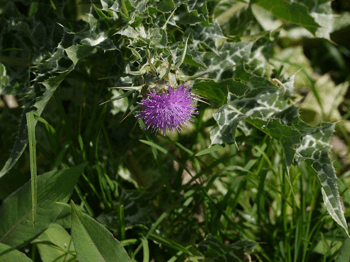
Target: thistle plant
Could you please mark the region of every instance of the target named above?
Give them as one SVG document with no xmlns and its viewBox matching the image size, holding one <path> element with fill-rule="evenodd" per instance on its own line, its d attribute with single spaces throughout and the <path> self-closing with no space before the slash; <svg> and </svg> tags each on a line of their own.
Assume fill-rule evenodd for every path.
<svg viewBox="0 0 350 262">
<path fill-rule="evenodd" d="M 143 98 L 140 103 L 142 109 L 136 112 L 136 118 L 144 120 L 146 130 L 150 128 L 153 132 L 162 131 L 164 136 L 167 130 L 174 131 L 175 129 L 180 132 L 182 130 L 182 126 L 187 126 L 189 121 L 193 121 L 193 115 L 198 113 L 195 95 L 191 92 L 191 88 L 183 84 L 177 88 L 176 88 L 169 85 L 167 90 L 159 91 L 155 89 L 151 89 L 145 98 Z"/>
</svg>

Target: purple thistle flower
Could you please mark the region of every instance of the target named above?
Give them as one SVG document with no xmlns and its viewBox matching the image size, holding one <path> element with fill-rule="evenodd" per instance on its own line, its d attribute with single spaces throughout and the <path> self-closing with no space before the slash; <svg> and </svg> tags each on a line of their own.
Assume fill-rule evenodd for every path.
<svg viewBox="0 0 350 262">
<path fill-rule="evenodd" d="M 174 130 L 181 131 L 183 125 L 187 126 L 189 121 L 193 121 L 193 115 L 199 113 L 196 109 L 197 106 L 195 97 L 188 87 L 181 85 L 176 89 L 169 86 L 168 90 L 161 93 L 152 89 L 146 98 L 143 98 L 139 104 L 141 105 L 141 110 L 136 112 L 136 118 L 144 120 L 146 130 L 150 128 L 155 132 L 161 130 L 165 136 L 167 130 L 173 131 Z"/>
</svg>

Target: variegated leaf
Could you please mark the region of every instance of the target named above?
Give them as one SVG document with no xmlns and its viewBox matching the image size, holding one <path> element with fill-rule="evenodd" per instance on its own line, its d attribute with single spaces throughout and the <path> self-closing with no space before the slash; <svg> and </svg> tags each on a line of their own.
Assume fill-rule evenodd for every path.
<svg viewBox="0 0 350 262">
<path fill-rule="evenodd" d="M 213 128 L 210 132 L 212 144 L 234 143 L 236 130 L 239 124 L 243 120 L 279 141 L 283 145 L 285 156 L 285 164 L 288 169 L 293 162 L 297 164 L 307 160 L 316 171 L 322 187 L 325 204 L 329 213 L 336 222 L 347 232 L 347 224 L 344 215 L 336 182 L 337 179 L 333 165 L 327 153 L 331 148 L 329 141 L 334 129 L 334 125 L 329 123 L 323 123 L 316 127 L 308 125 L 299 119 L 298 107 L 293 106 L 289 106 L 283 94 L 288 94 L 293 84 L 292 80 L 285 82 L 282 87 L 278 87 L 263 78 L 255 76 L 246 72 L 243 68 L 239 68 L 235 73 L 236 77 L 249 88 L 244 96 L 238 97 L 231 93 L 228 96 L 228 103 L 223 106 L 213 115 L 218 125 Z"/>
</svg>

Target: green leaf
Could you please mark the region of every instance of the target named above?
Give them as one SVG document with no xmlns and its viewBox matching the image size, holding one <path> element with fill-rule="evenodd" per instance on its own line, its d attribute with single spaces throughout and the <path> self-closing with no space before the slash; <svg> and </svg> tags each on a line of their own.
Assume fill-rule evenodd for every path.
<svg viewBox="0 0 350 262">
<path fill-rule="evenodd" d="M 211 78 L 215 79 L 215 81 L 219 81 L 225 78 L 229 78 L 233 76 L 234 69 L 240 66 L 245 62 L 247 62 L 250 55 L 252 47 L 252 43 L 245 43 L 241 42 L 239 43 L 225 43 L 218 53 L 210 52 L 203 56 L 202 61 L 207 65 L 208 71 L 211 71 L 207 76 Z"/>
<path fill-rule="evenodd" d="M 247 118 L 246 121 L 255 127 L 259 129 L 264 132 L 271 137 L 277 139 L 282 145 L 284 150 L 285 158 L 285 165 L 289 168 L 293 162 L 296 151 L 295 147 L 300 141 L 301 137 L 301 133 L 291 127 L 287 126 L 281 124 L 280 120 L 276 119 L 269 121 L 265 121 L 255 118 Z"/>
<path fill-rule="evenodd" d="M 236 81 L 232 78 L 228 78 L 230 79 L 226 79 L 219 82 L 211 81 L 205 81 L 197 83 L 194 84 L 193 88 L 198 94 L 214 101 L 220 104 L 225 104 L 227 101 L 226 97 L 229 92 L 234 95 L 238 97 L 240 97 L 244 95 L 246 91 L 250 88 L 246 85 L 240 82 Z"/>
<path fill-rule="evenodd" d="M 57 45 L 61 38 L 62 28 L 57 22 L 57 15 L 61 10 L 54 14 L 51 10 L 49 1 L 39 3 L 32 3 L 32 8 L 35 4 L 39 9 L 38 13 L 28 6 L 28 16 L 23 17 L 23 13 L 20 12 L 13 1 L 3 1 L 2 10 L 1 31 L 0 45 L 1 49 L 0 61 L 6 66 L 6 81 L 1 81 L 1 85 L 0 92 L 4 94 L 10 93 L 22 96 L 27 94 L 32 91 L 29 87 L 31 83 L 29 75 L 37 70 L 32 65 L 38 65 L 52 53 L 54 52 Z M 59 10 L 65 1 L 56 2 L 56 6 L 60 6 Z M 27 6 L 30 1 L 26 1 L 25 4 Z M 35 14 L 35 17 L 29 17 Z"/>
<path fill-rule="evenodd" d="M 120 9 L 119 5 L 119 1 L 109 0 L 100 0 L 102 6 L 103 8 L 101 9 L 106 11 L 110 10 L 115 11 L 119 11 Z"/>
<path fill-rule="evenodd" d="M 110 232 L 104 227 L 99 223 L 90 217 L 83 213 L 77 208 L 73 202 L 71 202 L 72 216 L 72 237 L 75 248 L 77 253 L 77 257 L 79 261 L 93 262 L 104 261 L 112 261 L 110 262 L 119 261 L 131 261 L 128 255 L 123 247 L 118 240 L 116 240 Z"/>
<path fill-rule="evenodd" d="M 316 127 L 311 126 L 306 124 L 299 119 L 298 110 L 296 107 L 292 106 L 282 112 L 276 115 L 276 117 L 280 118 L 283 124 L 295 128 L 301 135 L 301 141 L 293 147 L 296 149 L 295 160 L 297 164 L 306 160 L 311 160 L 312 166 L 317 172 L 323 191 L 324 201 L 328 211 L 338 224 L 343 227 L 347 234 L 347 225 L 341 203 L 336 181 L 337 179 L 333 165 L 328 155 L 328 152 L 331 148 L 329 142 L 334 129 L 334 125 L 329 123 L 323 123 Z"/>
<path fill-rule="evenodd" d="M 32 111 L 26 114 L 27 123 L 28 129 L 29 144 L 30 160 L 31 180 L 31 184 L 32 206 L 32 214 L 33 228 L 35 225 L 37 206 L 37 178 L 36 147 L 35 131 L 34 112 Z"/>
<path fill-rule="evenodd" d="M 269 11 L 277 17 L 282 19 L 288 22 L 300 25 L 305 28 L 313 34 L 314 34 L 319 26 L 315 21 L 313 17 L 309 14 L 307 9 L 304 5 L 294 2 L 290 3 L 289 1 L 281 0 L 252 0 L 252 4 L 256 4 L 261 7 L 262 7 Z"/>
<path fill-rule="evenodd" d="M 176 250 L 181 251 L 185 254 L 186 254 L 190 255 L 191 253 L 189 250 L 176 242 L 172 240 L 161 236 L 154 233 L 150 233 L 152 234 L 149 234 L 148 238 L 160 244 L 171 248 Z"/>
<path fill-rule="evenodd" d="M 82 46 L 98 47 L 105 51 L 111 50 L 115 50 L 116 47 L 111 39 L 109 38 L 107 30 L 101 30 L 103 26 L 107 26 L 105 25 L 101 26 L 102 20 L 94 18 L 93 14 L 90 14 L 89 19 L 90 27 L 85 27 L 82 31 L 78 32 L 74 32 L 64 27 L 64 36 L 62 41 L 59 47 L 63 49 L 67 49 L 71 46 L 77 45 Z M 85 53 L 89 48 L 83 48 Z"/>
<path fill-rule="evenodd" d="M 49 77 L 50 73 L 61 72 L 68 70 L 72 63 L 70 62 L 68 57 L 64 55 L 64 50 L 59 48 L 58 48 L 56 52 L 53 54 L 47 59 L 38 64 L 36 68 L 40 73 L 42 77 L 46 77 L 46 73 Z M 44 81 L 41 79 L 40 77 L 40 81 Z"/>
<path fill-rule="evenodd" d="M 206 69 L 207 67 L 201 60 L 189 53 L 186 53 L 186 55 L 184 61 L 185 64 L 194 65 L 192 66 L 200 67 Z"/>
<path fill-rule="evenodd" d="M 197 153 L 195 156 L 200 156 L 214 152 L 222 149 L 226 147 L 219 145 L 215 145 L 211 147 L 203 150 Z"/>
<path fill-rule="evenodd" d="M 279 32 L 271 32 L 269 33 L 265 31 L 259 34 L 251 36 L 251 39 L 247 38 L 247 42 L 253 41 L 254 43 L 252 48 L 252 52 L 247 63 L 247 68 L 249 68 L 250 72 L 257 75 L 261 76 L 270 77 L 272 72 L 273 68 L 270 62 L 270 58 L 275 51 L 276 39 L 278 36 Z M 245 38 L 241 37 L 242 41 Z"/>
<path fill-rule="evenodd" d="M 52 171 L 38 176 L 37 217 L 35 228 L 32 224 L 31 199 L 31 182 L 29 181 L 19 189 L 4 200 L 0 208 L 0 242 L 11 246 L 15 248 L 21 247 L 25 245 L 35 238 L 50 226 L 63 209 L 63 206 L 55 204 L 58 202 L 66 202 L 69 198 L 73 190 L 79 176 L 82 172 L 86 164 L 81 165 L 70 168 L 57 171 Z"/>
<path fill-rule="evenodd" d="M 28 133 L 26 117 L 26 113 L 30 112 L 31 110 L 36 109 L 39 116 L 40 116 L 45 107 L 49 100 L 60 84 L 64 79 L 73 69 L 71 66 L 69 69 L 62 73 L 57 76 L 51 77 L 42 83 L 46 88 L 46 90 L 42 96 L 38 98 L 34 104 L 29 104 L 24 107 L 20 125 L 18 135 L 17 137 L 9 158 L 0 172 L 0 178 L 6 174 L 15 164 L 18 160 L 24 151 L 27 144 L 28 138 Z M 37 122 L 35 119 L 35 126 Z"/>
<path fill-rule="evenodd" d="M 195 24 L 205 22 L 207 22 L 208 18 L 208 12 L 206 2 L 205 0 L 194 0 L 192 1 L 177 1 L 177 5 L 183 4 L 186 8 L 187 9 L 183 9 L 175 15 L 175 19 L 178 23 L 186 25 L 189 24 Z"/>
<path fill-rule="evenodd" d="M 0 172 L 0 178 L 4 176 L 15 164 L 18 160 L 24 151 L 27 144 L 28 138 L 27 124 L 26 117 L 26 113 L 29 112 L 35 108 L 29 108 L 28 106 L 23 109 L 23 111 L 20 124 L 19 129 L 18 135 L 15 141 L 15 143 L 10 154 L 10 156 L 3 167 Z"/>
<path fill-rule="evenodd" d="M 333 30 L 334 32 L 334 28 L 336 25 L 336 21 L 339 17 L 335 15 L 334 14 L 332 9 L 331 4 L 332 1 L 328 0 L 298 0 L 297 2 L 306 6 L 307 7 L 310 14 L 320 26 L 317 30 L 315 35 L 317 36 L 315 37 L 322 37 L 327 39 L 330 40 L 330 32 L 331 34 Z M 345 18 L 339 18 L 343 20 Z"/>
<path fill-rule="evenodd" d="M 166 48 L 168 43 L 167 34 L 166 30 L 165 30 L 158 28 L 154 28 L 150 30 L 150 45 L 158 48 Z"/>
<path fill-rule="evenodd" d="M 180 68 L 180 67 L 184 61 L 186 56 L 188 44 L 189 36 L 188 36 L 186 40 L 185 45 L 183 48 L 183 51 L 181 56 L 179 60 L 176 64 L 175 66 L 176 68 Z"/>
<path fill-rule="evenodd" d="M 62 211 L 59 215 L 55 221 L 58 224 L 67 229 L 69 228 L 70 230 L 71 226 L 71 213 L 70 206 L 67 204 L 70 207 L 64 206 L 64 207 Z"/>
<path fill-rule="evenodd" d="M 212 81 L 202 81 L 204 82 L 196 83 L 193 85 L 193 89 L 197 91 L 195 92 L 200 95 L 216 102 L 220 104 L 221 105 L 225 103 L 226 101 L 226 97 L 224 93 L 221 88 L 220 84 L 218 82 Z"/>
<path fill-rule="evenodd" d="M 121 11 L 122 9 L 122 14 L 124 15 L 127 20 L 129 20 L 130 16 L 130 14 L 129 16 L 130 11 L 134 10 L 134 8 L 132 4 L 131 4 L 129 0 L 121 0 L 121 4 L 122 6 Z"/>
<path fill-rule="evenodd" d="M 337 177 L 334 169 L 333 164 L 330 159 L 327 152 L 322 152 L 320 157 L 312 164 L 313 168 L 317 171 L 319 180 L 320 180 L 322 187 L 322 192 L 324 203 L 326 207 L 328 212 L 331 216 L 345 231 L 349 237 L 348 228 L 346 220 L 344 214 L 343 207 L 340 200 L 339 192 L 336 181 Z"/>
<path fill-rule="evenodd" d="M 249 36 L 256 26 L 257 22 L 253 15 L 251 6 L 244 2 L 237 2 L 233 5 L 228 2 L 222 1 L 216 9 L 215 7 L 216 13 L 217 11 L 216 18 L 222 29 L 225 35 L 244 36 Z"/>
<path fill-rule="evenodd" d="M 348 262 L 350 259 L 350 238 L 347 238 L 344 242 L 335 261 L 336 262 Z"/>
<path fill-rule="evenodd" d="M 175 6 L 175 5 L 173 1 L 174 0 L 166 0 L 159 2 L 157 5 L 157 9 L 163 12 L 170 12 L 174 10 Z"/>
<path fill-rule="evenodd" d="M 316 127 L 309 126 L 300 120 L 298 116 L 298 109 L 293 106 L 277 115 L 283 124 L 293 127 L 301 133 L 301 140 L 298 144 L 294 146 L 296 150 L 295 160 L 298 165 L 302 161 L 307 160 L 311 160 L 312 166 L 316 171 L 322 187 L 322 191 L 325 205 L 329 213 L 332 217 L 346 232 L 348 235 L 347 224 L 340 199 L 338 188 L 336 183 L 337 179 L 333 165 L 328 155 L 328 152 L 331 148 L 329 142 L 334 129 L 334 125 L 329 123 L 323 123 Z"/>
<path fill-rule="evenodd" d="M 143 249 L 143 260 L 144 262 L 148 262 L 149 260 L 149 246 L 147 238 L 143 237 L 142 236 L 141 241 Z"/>
<path fill-rule="evenodd" d="M 243 69 L 243 67 L 239 67 L 235 72 L 235 78 L 237 77 L 245 87 L 245 95 L 239 98 L 235 95 L 229 92 L 227 97 L 228 103 L 219 109 L 213 116 L 218 125 L 219 126 L 213 128 L 210 132 L 212 144 L 234 143 L 234 139 L 237 126 L 240 121 L 249 117 L 254 118 L 259 118 L 264 121 L 267 121 L 273 114 L 281 111 L 287 107 L 287 102 L 283 99 L 278 99 L 283 96 L 284 90 L 275 86 L 266 79 L 250 74 Z"/>
<path fill-rule="evenodd" d="M 95 48 L 94 46 L 80 45 L 74 45 L 64 49 L 66 52 L 68 57 L 73 61 L 74 65 L 76 65 L 79 60 L 89 55 L 93 52 Z"/>
<path fill-rule="evenodd" d="M 224 42 L 225 42 L 226 38 L 223 34 L 219 25 L 215 19 L 213 23 L 208 26 L 205 27 L 198 25 L 191 27 L 186 30 L 185 35 L 190 34 L 190 32 L 193 37 L 192 49 L 195 49 L 198 44 L 200 43 L 206 46 L 218 55 L 218 49 L 223 46 Z"/>
<path fill-rule="evenodd" d="M 109 20 L 111 19 L 102 12 L 104 11 L 102 11 L 93 4 L 92 5 L 95 11 L 99 17 L 100 18 L 104 20 Z"/>
<path fill-rule="evenodd" d="M 130 26 L 127 27 L 122 30 L 120 30 L 116 33 L 118 34 L 126 36 L 130 38 L 135 38 L 145 36 L 146 33 L 145 32 L 143 27 L 138 27 L 134 28 Z"/>
<path fill-rule="evenodd" d="M 36 243 L 40 253 L 40 257 L 41 257 L 43 261 L 53 261 L 58 262 L 73 261 L 77 261 L 75 258 L 76 256 L 74 247 L 72 242 L 71 237 L 68 233 L 63 227 L 56 223 L 52 223 L 48 229 L 44 231 L 41 235 L 34 240 L 33 243 Z"/>
<path fill-rule="evenodd" d="M 0 261 L 9 262 L 32 262 L 32 260 L 23 253 L 9 246 L 2 243 L 0 243 Z"/>
<path fill-rule="evenodd" d="M 134 94 L 135 93 L 137 92 L 134 90 L 129 90 L 129 91 L 123 94 L 118 96 L 118 97 L 111 99 L 100 104 L 100 106 L 106 103 L 118 100 L 129 96 Z"/>
</svg>

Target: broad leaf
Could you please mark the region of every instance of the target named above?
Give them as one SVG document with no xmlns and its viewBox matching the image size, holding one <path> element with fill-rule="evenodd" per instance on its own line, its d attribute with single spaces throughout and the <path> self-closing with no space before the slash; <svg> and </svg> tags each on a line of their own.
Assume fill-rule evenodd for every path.
<svg viewBox="0 0 350 262">
<path fill-rule="evenodd" d="M 331 3 L 333 1 L 327 0 L 298 0 L 295 2 L 299 2 L 299 3 L 304 5 L 307 7 L 310 14 L 320 26 L 315 33 L 316 37 L 320 37 L 325 38 L 330 40 L 330 34 L 334 29 L 335 21 L 337 18 L 335 14 L 333 14 Z"/>
<path fill-rule="evenodd" d="M 66 52 L 68 57 L 71 59 L 75 66 L 79 60 L 91 54 L 95 47 L 86 45 L 73 45 L 65 49 Z"/>
<path fill-rule="evenodd" d="M 238 36 L 247 35 L 251 34 L 252 29 L 257 26 L 257 21 L 253 15 L 251 6 L 243 2 L 239 2 L 237 1 L 233 4 L 227 1 L 221 1 L 215 9 L 216 11 L 216 18 L 222 29 L 226 35 L 233 35 Z"/>
<path fill-rule="evenodd" d="M 53 261 L 58 262 L 73 261 L 77 261 L 74 256 L 76 256 L 75 251 L 71 237 L 68 233 L 63 227 L 56 223 L 52 223 L 48 229 L 44 231 L 41 235 L 34 240 L 33 243 L 36 243 L 40 253 L 40 257 L 41 257 L 43 261 Z"/>
<path fill-rule="evenodd" d="M 313 17 L 309 14 L 307 9 L 304 5 L 297 3 L 289 1 L 281 0 L 253 0 L 252 3 L 264 8 L 272 13 L 277 17 L 291 23 L 297 24 L 302 26 L 314 34 L 319 26 L 315 21 Z"/>
<path fill-rule="evenodd" d="M 236 129 L 239 122 L 248 117 L 255 118 L 259 118 L 264 121 L 267 121 L 273 114 L 281 111 L 287 107 L 287 101 L 278 98 L 283 95 L 284 90 L 275 86 L 264 78 L 253 75 L 246 72 L 243 67 L 239 67 L 235 72 L 235 76 L 241 80 L 241 85 L 237 85 L 237 90 L 233 89 L 228 95 L 227 99 L 228 103 L 219 109 L 213 116 L 219 126 L 213 128 L 210 132 L 212 144 L 233 143 Z M 243 85 L 243 90 L 246 90 L 245 95 L 241 97 L 237 97 L 235 93 L 241 94 L 242 87 Z"/>
<path fill-rule="evenodd" d="M 183 24 L 185 25 L 192 24 L 196 24 L 204 22 L 206 22 L 208 18 L 208 12 L 206 2 L 205 0 L 201 0 L 187 1 L 181 0 L 183 1 L 176 1 L 177 7 L 180 7 L 176 13 L 175 20 L 177 20 L 179 24 Z M 180 4 L 181 5 L 182 3 L 185 8 L 181 8 Z"/>
<path fill-rule="evenodd" d="M 294 146 L 296 150 L 295 159 L 297 163 L 306 160 L 311 161 L 313 167 L 316 171 L 322 187 L 322 191 L 325 205 L 329 213 L 332 217 L 346 232 L 348 235 L 348 228 L 344 213 L 340 199 L 337 183 L 336 184 L 337 177 L 332 163 L 328 155 L 328 152 L 331 148 L 329 142 L 334 130 L 334 124 L 323 123 L 316 127 L 309 126 L 300 120 L 298 116 L 298 109 L 292 106 L 275 116 L 280 117 L 282 124 L 292 127 L 301 133 L 301 138 L 299 143 Z"/>
<path fill-rule="evenodd" d="M 35 228 L 33 225 L 32 220 L 31 197 L 31 181 L 28 182 L 5 199 L 0 207 L 0 242 L 15 248 L 21 247 L 25 245 L 35 238 L 50 226 L 63 209 L 63 206 L 56 204 L 56 202 L 66 202 L 69 198 L 73 190 L 79 176 L 82 172 L 86 164 L 83 164 L 70 168 L 57 171 L 52 171 L 38 176 L 37 216 Z"/>
<path fill-rule="evenodd" d="M 216 51 L 223 45 L 224 41 L 226 38 L 223 34 L 219 25 L 216 21 L 213 21 L 213 23 L 206 27 L 200 26 L 198 25 L 194 27 L 192 27 L 186 31 L 186 34 L 189 34 L 190 31 L 192 36 L 193 34 L 193 46 L 195 46 L 201 43 L 205 45 L 214 50 L 214 52 L 218 52 Z"/>
<path fill-rule="evenodd" d="M 227 101 L 227 96 L 228 92 L 229 92 L 239 97 L 244 95 L 246 93 L 245 92 L 250 88 L 245 85 L 239 82 L 234 80 L 233 78 L 228 78 L 230 79 L 226 79 L 219 82 L 211 81 L 205 81 L 194 84 L 193 88 L 198 94 L 216 102 L 220 104 L 225 104 Z"/>
<path fill-rule="evenodd" d="M 166 0 L 159 2 L 157 5 L 157 9 L 158 9 L 163 12 L 169 12 L 173 11 L 175 7 L 175 2 L 174 4 L 173 0 Z"/>
<path fill-rule="evenodd" d="M 72 217 L 72 237 L 78 260 L 81 261 L 91 262 L 108 261 L 114 262 L 115 261 L 131 261 L 128 255 L 123 247 L 118 240 L 113 237 L 113 236 L 108 230 L 95 220 L 83 213 L 77 208 L 73 202 L 71 203 Z"/>
<path fill-rule="evenodd" d="M 9 246 L 2 243 L 0 243 L 0 261 L 9 262 L 32 262 L 32 260 L 23 253 Z"/>
<path fill-rule="evenodd" d="M 334 261 L 337 262 L 348 262 L 350 259 L 350 238 L 349 238 L 344 241 L 342 248 L 341 248 L 336 260 Z"/>
<path fill-rule="evenodd" d="M 210 71 L 207 77 L 213 78 L 217 81 L 227 78 L 233 77 L 233 70 L 238 67 L 242 65 L 243 63 L 248 61 L 249 55 L 250 57 L 252 47 L 252 43 L 246 43 L 240 42 L 242 43 L 225 43 L 218 54 L 211 52 L 205 55 L 204 55 L 202 59 L 207 66 L 208 70 L 204 71 Z"/>
</svg>

